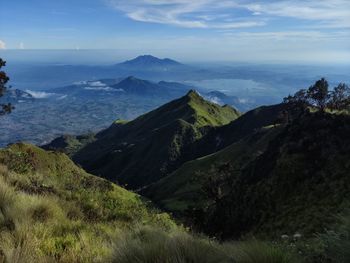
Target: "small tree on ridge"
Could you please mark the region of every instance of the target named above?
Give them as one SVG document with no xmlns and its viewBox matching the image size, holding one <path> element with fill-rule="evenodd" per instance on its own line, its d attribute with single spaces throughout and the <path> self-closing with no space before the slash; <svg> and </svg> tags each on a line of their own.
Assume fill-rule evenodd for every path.
<svg viewBox="0 0 350 263">
<path fill-rule="evenodd" d="M 9 80 L 9 78 L 5 72 L 1 70 L 1 68 L 5 66 L 6 65 L 6 61 L 4 61 L 1 57 L 0 59 L 0 98 L 4 96 L 6 92 L 7 88 L 6 85 Z M 0 115 L 4 115 L 8 113 L 11 113 L 14 108 L 11 103 L 0 103 Z"/>
</svg>

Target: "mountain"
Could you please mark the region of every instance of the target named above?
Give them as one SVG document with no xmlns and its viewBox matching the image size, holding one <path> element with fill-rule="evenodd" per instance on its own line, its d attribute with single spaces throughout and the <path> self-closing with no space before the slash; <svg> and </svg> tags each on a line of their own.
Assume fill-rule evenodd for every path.
<svg viewBox="0 0 350 263">
<path fill-rule="evenodd" d="M 129 122 L 116 122 L 109 128 L 95 135 L 95 141 L 87 145 L 73 155 L 73 159 L 88 170 L 103 177 L 125 184 L 134 189 L 141 187 L 158 180 L 175 169 L 184 162 L 197 156 L 196 150 L 192 148 L 193 144 L 214 128 L 226 124 L 235 119 L 240 115 L 238 111 L 228 106 L 221 106 L 205 101 L 196 91 L 191 91 L 184 96 L 160 107 Z M 49 143 L 48 147 L 53 147 Z"/>
<path fill-rule="evenodd" d="M 96 96 L 100 97 L 105 95 L 118 97 L 123 96 L 135 96 L 157 98 L 155 97 L 173 99 L 186 93 L 194 87 L 174 82 L 168 82 L 162 81 L 158 83 L 142 79 L 137 78 L 133 76 L 130 76 L 125 78 L 111 79 L 105 79 L 90 81 L 80 81 L 68 86 L 51 89 L 50 92 L 72 96 L 79 98 L 92 98 Z"/>
<path fill-rule="evenodd" d="M 277 105 L 263 106 L 259 107 L 253 110 L 247 112 L 243 114 L 235 120 L 225 125 L 220 126 L 215 128 L 210 131 L 202 138 L 195 143 L 194 147 L 197 151 L 199 156 L 203 156 L 214 153 L 228 146 L 261 129 L 261 128 L 276 125 L 279 121 L 280 116 L 283 111 L 287 110 L 287 106 L 284 104 L 275 104 Z M 298 114 L 297 112 L 293 112 L 294 115 Z"/>
<path fill-rule="evenodd" d="M 76 81 L 70 85 L 47 90 L 36 90 L 25 92 L 13 89 L 11 89 L 11 99 L 8 100 L 14 104 L 18 103 L 15 114 L 7 115 L 0 123 L 0 130 L 2 135 L 0 138 L 0 146 L 5 146 L 10 142 L 24 141 L 40 145 L 46 143 L 63 134 L 82 134 L 94 132 L 95 133 L 107 127 L 116 119 L 122 119 L 131 120 L 172 100 L 184 95 L 190 90 L 196 87 L 182 83 L 162 81 L 151 81 L 133 77 L 122 78 Z M 45 115 L 41 114 L 43 109 L 45 109 Z M 200 94 L 206 94 L 201 90 L 199 90 Z M 0 100 L 5 101 L 5 96 Z"/>
<path fill-rule="evenodd" d="M 223 149 L 185 163 L 172 173 L 142 190 L 141 194 L 151 199 L 163 209 L 171 212 L 180 217 L 184 217 L 190 209 L 198 209 L 206 206 L 209 200 L 203 194 L 203 186 L 210 179 L 209 175 L 211 175 L 213 167 L 228 163 L 239 165 L 247 163 L 263 152 L 271 141 L 280 133 L 280 128 L 261 128 L 249 135 Z"/>
<path fill-rule="evenodd" d="M 149 202 L 134 193 L 128 191 L 106 180 L 87 173 L 72 162 L 65 154 L 48 152 L 32 145 L 19 143 L 0 150 L 0 227 L 1 231 L 0 246 L 0 262 L 16 262 L 16 258 L 22 262 L 107 262 L 106 258 L 113 251 L 112 240 L 123 232 L 141 225 L 155 226 L 167 229 L 175 226 L 169 215 L 162 213 L 151 206 Z"/>
<path fill-rule="evenodd" d="M 161 68 L 165 70 L 169 68 L 174 67 L 184 66 L 184 65 L 174 60 L 168 58 L 160 59 L 156 57 L 149 55 L 143 55 L 135 58 L 131 60 L 126 61 L 116 65 L 123 67 L 130 67 L 135 69 L 138 68 L 143 68 L 146 70 L 158 68 Z"/>
<path fill-rule="evenodd" d="M 150 81 L 138 79 L 132 76 L 131 76 L 124 79 L 117 84 L 111 87 L 114 89 L 121 90 L 127 93 L 127 94 L 141 96 L 156 96 L 160 97 L 165 96 L 170 96 L 170 94 L 167 89 L 164 88 L 155 83 L 150 82 Z"/>
<path fill-rule="evenodd" d="M 46 150 L 52 150 L 61 151 L 70 156 L 89 143 L 93 142 L 95 139 L 95 134 L 91 133 L 90 134 L 74 136 L 75 135 L 63 135 L 54 139 L 48 145 L 44 145 L 40 148 L 42 148 Z"/>
<path fill-rule="evenodd" d="M 108 95 L 111 96 L 133 96 L 163 97 L 173 99 L 182 95 L 193 89 L 199 89 L 195 87 L 187 84 L 175 82 L 161 81 L 157 82 L 141 79 L 133 76 L 129 76 L 125 78 L 109 79 L 105 79 L 89 81 L 82 81 L 74 82 L 73 85 L 51 89 L 47 92 L 59 94 L 66 94 L 72 96 L 87 98 L 91 97 Z M 227 104 L 243 110 L 246 110 L 249 105 L 240 102 L 238 98 L 234 96 L 230 96 L 218 91 L 207 92 L 200 90 L 200 94 L 206 99 L 214 103 L 221 105 Z"/>
<path fill-rule="evenodd" d="M 298 232 L 310 237 L 314 236 L 316 232 L 321 232 L 338 220 L 334 215 L 342 212 L 346 209 L 350 197 L 348 187 L 350 183 L 348 173 L 350 165 L 349 159 L 350 147 L 350 142 L 348 134 L 350 130 L 350 117 L 347 115 L 308 113 L 294 121 L 291 125 L 287 125 L 277 137 L 269 143 L 267 149 L 251 162 L 245 166 L 241 168 L 239 172 L 227 171 L 229 175 L 235 178 L 234 182 L 228 184 L 232 190 L 222 199 L 226 204 L 225 213 L 222 208 L 216 207 L 213 215 L 208 221 L 208 226 L 219 220 L 221 225 L 210 231 L 219 232 L 225 237 L 249 232 L 258 232 L 262 234 L 277 234 Z M 230 214 L 235 216 L 222 216 Z M 230 221 L 230 226 L 225 224 Z"/>
<path fill-rule="evenodd" d="M 313 113 L 309 112 L 300 115 L 288 124 L 265 126 L 273 115 L 271 110 L 279 105 L 247 113 L 231 123 L 218 129 L 230 131 L 232 139 L 223 144 L 229 144 L 225 148 L 206 156 L 185 163 L 171 174 L 142 190 L 142 194 L 148 196 L 166 210 L 185 216 L 202 231 L 229 239 L 251 234 L 274 238 L 284 234 L 300 233 L 308 239 L 338 221 L 335 215 L 344 211 L 350 198 L 348 189 L 349 181 L 348 170 L 350 166 L 349 157 L 350 149 L 349 130 L 350 117 L 346 114 Z M 261 118 L 254 118 L 256 113 Z M 262 113 L 266 114 L 264 119 Z"/>
<path fill-rule="evenodd" d="M 278 105 L 263 106 L 247 112 L 228 124 L 213 129 L 197 141 L 193 147 L 201 157 L 197 159 L 189 161 L 181 166 L 170 175 L 144 189 L 142 193 L 158 203 L 163 208 L 174 213 L 183 215 L 188 208 L 200 202 L 197 201 L 203 198 L 198 195 L 201 189 L 201 183 L 204 181 L 196 177 L 197 172 L 202 171 L 209 171 L 214 163 L 224 163 L 230 161 L 249 160 L 263 150 L 276 133 L 275 129 L 271 129 L 275 125 L 281 112 L 287 109 L 286 104 L 276 104 Z"/>
</svg>

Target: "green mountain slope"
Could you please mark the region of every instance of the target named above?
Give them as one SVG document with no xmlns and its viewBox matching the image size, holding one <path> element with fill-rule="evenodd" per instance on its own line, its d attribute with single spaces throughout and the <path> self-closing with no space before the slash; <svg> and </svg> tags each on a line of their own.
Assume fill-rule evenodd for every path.
<svg viewBox="0 0 350 263">
<path fill-rule="evenodd" d="M 206 156 L 195 160 L 192 160 L 184 164 L 170 175 L 144 189 L 142 193 L 148 196 L 164 208 L 178 214 L 183 214 L 185 210 L 192 206 L 197 206 L 204 203 L 198 201 L 204 198 L 199 196 L 201 185 L 204 179 L 197 176 L 198 173 L 208 171 L 215 165 L 227 162 L 244 163 L 263 151 L 267 145 L 274 137 L 279 129 L 271 129 L 278 121 L 279 116 L 282 111 L 286 110 L 286 105 L 282 104 L 263 106 L 250 111 L 244 114 L 235 120 L 226 125 L 220 126 L 210 131 L 193 145 L 199 156 Z"/>
<path fill-rule="evenodd" d="M 203 229 L 211 234 L 219 234 L 223 237 L 230 238 L 250 233 L 274 236 L 299 232 L 304 235 L 311 236 L 334 223 L 336 214 L 342 212 L 349 200 L 350 142 L 350 117 L 345 114 L 333 114 L 316 112 L 301 114 L 294 109 L 294 119 L 291 123 L 275 126 L 279 113 L 286 109 L 284 104 L 254 109 L 229 124 L 211 131 L 196 144 L 198 148 L 208 152 L 216 145 L 217 152 L 185 163 L 171 174 L 142 190 L 142 194 L 148 196 L 163 208 L 180 216 L 197 216 L 196 224 L 202 225 Z"/>
<path fill-rule="evenodd" d="M 309 113 L 297 119 L 283 130 L 275 139 L 270 142 L 266 151 L 239 171 L 227 171 L 228 176 L 236 179 L 227 181 L 230 189 L 222 199 L 222 203 L 214 208 L 213 213 L 208 225 L 212 226 L 215 221 L 219 220 L 220 224 L 214 232 L 220 232 L 225 236 L 232 236 L 248 232 L 261 233 L 266 233 L 271 235 L 288 234 L 299 232 L 307 236 L 311 236 L 326 229 L 335 219 L 334 215 L 338 214 L 346 207 L 350 197 L 349 193 L 350 179 L 349 175 L 350 163 L 350 117 L 346 115 Z"/>
<path fill-rule="evenodd" d="M 201 154 L 201 156 L 207 155 L 213 153 L 226 147 L 242 139 L 246 136 L 251 134 L 263 127 L 277 124 L 281 112 L 285 111 L 288 107 L 284 104 L 276 104 L 278 105 L 262 106 L 247 112 L 235 120 L 226 125 L 221 126 L 214 129 L 209 132 L 198 141 L 195 146 Z M 296 109 L 292 114 L 297 114 Z"/>
<path fill-rule="evenodd" d="M 171 102 L 132 121 L 125 123 L 117 123 L 96 135 L 96 141 L 89 144 L 73 155 L 73 159 L 94 174 L 126 184 L 131 188 L 139 188 L 158 180 L 178 167 L 183 163 L 196 157 L 198 154 L 192 145 L 215 127 L 221 126 L 230 122 L 239 116 L 239 112 L 228 106 L 221 106 L 206 101 L 194 91 L 190 91 L 187 95 Z"/>
<path fill-rule="evenodd" d="M 90 134 L 82 135 L 74 136 L 76 135 L 63 135 L 55 139 L 48 144 L 41 147 L 42 148 L 46 150 L 53 150 L 61 152 L 66 154 L 69 156 L 71 156 L 79 150 L 89 143 L 93 142 L 95 139 L 95 134 L 91 133 Z"/>
<path fill-rule="evenodd" d="M 243 166 L 264 152 L 269 142 L 277 136 L 281 130 L 281 127 L 265 127 L 247 136 L 243 139 L 217 152 L 185 163 L 178 169 L 171 174 L 144 189 L 141 193 L 151 199 L 164 209 L 172 212 L 179 216 L 183 216 L 189 208 L 200 208 L 206 205 L 208 201 L 203 194 L 202 189 L 203 185 L 208 179 L 211 170 L 217 166 L 225 164 L 229 162 L 237 166 Z"/>
<path fill-rule="evenodd" d="M 44 263 L 51 262 L 63 263 L 82 262 L 115 262 L 119 263 L 144 262 L 199 262 L 203 263 L 220 262 L 246 262 L 253 257 L 262 260 L 291 263 L 297 262 L 298 258 L 285 249 L 263 242 L 251 241 L 228 243 L 222 244 L 201 236 L 193 236 L 174 224 L 167 214 L 158 212 L 139 196 L 117 186 L 110 182 L 86 173 L 78 167 L 64 154 L 49 152 L 28 144 L 16 144 L 0 151 L 0 262 Z"/>
<path fill-rule="evenodd" d="M 106 262 L 101 259 L 107 257 L 112 250 L 112 240 L 119 231 L 139 225 L 155 225 L 167 228 L 175 226 L 167 214 L 158 212 L 139 196 L 120 187 L 106 180 L 90 175 L 75 165 L 65 154 L 48 152 L 34 146 L 25 144 L 15 144 L 0 150 L 0 262 L 5 256 L 8 262 L 40 262 L 54 262 Z"/>
</svg>

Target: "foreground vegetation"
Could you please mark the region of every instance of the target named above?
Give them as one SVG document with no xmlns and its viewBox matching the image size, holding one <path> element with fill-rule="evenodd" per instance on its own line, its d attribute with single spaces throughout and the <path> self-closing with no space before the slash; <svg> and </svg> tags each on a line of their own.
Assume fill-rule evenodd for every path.
<svg viewBox="0 0 350 263">
<path fill-rule="evenodd" d="M 103 262 L 111 255 L 113 241 L 119 233 L 139 225 L 152 225 L 171 230 L 175 225 L 167 214 L 158 212 L 139 196 L 123 189 L 107 181 L 88 174 L 76 166 L 72 162 L 66 155 L 57 153 L 49 153 L 36 147 L 24 144 L 17 144 L 0 151 L 0 214 L 0 257 L 7 262 L 48 262 L 52 261 L 63 262 Z"/>
<path fill-rule="evenodd" d="M 167 214 L 158 212 L 136 194 L 127 191 L 107 181 L 88 174 L 73 164 L 65 154 L 49 152 L 27 144 L 16 144 L 0 151 L 0 262 L 134 262 L 275 262 L 297 262 L 292 255 L 285 250 L 275 245 L 255 241 L 240 243 L 222 244 L 204 237 L 190 235 L 182 227 L 176 226 Z"/>
<path fill-rule="evenodd" d="M 0 263 L 24 262 L 99 262 L 124 263 L 143 262 L 162 263 L 199 262 L 208 263 L 221 262 L 254 263 L 331 262 L 343 263 L 348 262 L 349 256 L 350 216 L 342 217 L 341 223 L 330 230 L 311 239 L 293 236 L 280 238 L 273 242 L 264 242 L 249 238 L 242 241 L 221 243 L 214 239 L 191 234 L 184 228 L 176 225 L 167 214 L 159 212 L 139 196 L 123 189 L 107 181 L 88 174 L 73 164 L 65 154 L 49 152 L 27 144 L 16 144 L 0 151 Z"/>
</svg>

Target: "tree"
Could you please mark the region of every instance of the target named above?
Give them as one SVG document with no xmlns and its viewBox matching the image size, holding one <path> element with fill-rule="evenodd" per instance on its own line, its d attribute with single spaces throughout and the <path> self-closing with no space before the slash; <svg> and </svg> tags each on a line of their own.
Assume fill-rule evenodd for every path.
<svg viewBox="0 0 350 263">
<path fill-rule="evenodd" d="M 331 93 L 331 98 L 329 102 L 329 107 L 334 110 L 342 110 L 348 108 L 350 105 L 350 89 L 345 83 L 341 83 L 336 87 L 335 87 L 333 91 Z"/>
<path fill-rule="evenodd" d="M 328 86 L 329 88 L 328 82 L 323 78 L 315 82 L 315 84 L 310 87 L 307 91 L 307 97 L 312 105 L 317 106 L 321 111 L 323 113 L 327 105 L 329 98 L 330 98 L 329 93 Z"/>
<path fill-rule="evenodd" d="M 284 98 L 283 102 L 291 106 L 289 107 L 295 108 L 295 107 L 299 108 L 303 110 L 310 104 L 307 97 L 307 90 L 303 89 L 302 89 L 298 91 L 292 96 L 290 94 L 289 96 Z"/>
<path fill-rule="evenodd" d="M 289 123 L 295 118 L 302 115 L 306 112 L 307 108 L 310 104 L 307 97 L 307 90 L 303 89 L 302 89 L 298 91 L 293 95 L 294 96 L 290 95 L 289 96 L 284 98 L 283 103 L 287 104 L 286 105 L 286 110 L 282 111 L 279 115 L 277 121 L 277 123 L 287 124 Z"/>
<path fill-rule="evenodd" d="M 329 86 L 327 81 L 323 78 L 317 81 L 316 81 L 314 85 L 310 86 L 307 90 L 303 89 L 300 90 L 293 95 L 284 98 L 283 102 L 287 105 L 287 110 L 290 116 L 292 112 L 296 110 L 301 110 L 302 115 L 308 107 L 318 108 L 323 113 L 327 107 L 334 110 L 342 110 L 350 108 L 350 88 L 345 83 L 341 83 L 331 91 L 327 90 Z"/>
<path fill-rule="evenodd" d="M 6 92 L 7 88 L 6 85 L 9 80 L 9 78 L 4 71 L 0 71 L 0 98 L 4 96 Z M 8 113 L 11 113 L 14 108 L 11 103 L 7 103 L 7 104 L 0 103 L 0 115 L 4 115 Z M 0 60 L 0 69 L 5 66 L 6 66 L 6 61 L 4 61 L 1 57 Z"/>
</svg>

